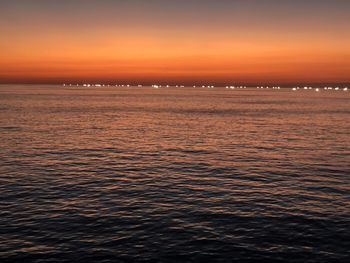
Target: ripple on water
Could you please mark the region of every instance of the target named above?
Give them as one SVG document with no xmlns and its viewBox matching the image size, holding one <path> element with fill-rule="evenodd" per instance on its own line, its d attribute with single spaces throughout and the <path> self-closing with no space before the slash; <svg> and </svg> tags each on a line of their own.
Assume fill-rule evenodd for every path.
<svg viewBox="0 0 350 263">
<path fill-rule="evenodd" d="M 1 86 L 9 91 L 2 94 L 1 100 L 6 102 L 6 107 L 0 107 L 0 192 L 0 262 L 70 262 L 74 261 L 97 262 L 292 262 L 345 262 L 350 257 L 349 218 L 350 204 L 349 157 L 350 147 L 348 138 L 349 124 L 343 120 L 348 116 L 349 100 L 333 93 L 321 96 L 312 93 L 296 98 L 292 92 L 274 93 L 270 91 L 243 91 L 233 96 L 220 89 L 213 91 L 190 91 L 182 94 L 176 90 L 132 89 L 107 89 L 103 92 L 67 88 L 62 90 L 45 87 L 36 87 L 35 92 L 15 86 Z"/>
</svg>

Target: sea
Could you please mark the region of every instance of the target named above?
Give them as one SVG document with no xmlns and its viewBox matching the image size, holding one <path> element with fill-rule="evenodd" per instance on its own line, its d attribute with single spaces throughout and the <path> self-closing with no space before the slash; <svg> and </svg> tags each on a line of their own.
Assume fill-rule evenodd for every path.
<svg viewBox="0 0 350 263">
<path fill-rule="evenodd" d="M 92 87 L 52 85 L 0 85 L 0 262 L 172 262 L 313 262 L 317 263 L 350 262 L 350 92 L 330 90 L 294 90 L 283 87 L 279 90 L 250 88 L 242 89 L 173 87 L 156 89 L 151 87 Z"/>
</svg>

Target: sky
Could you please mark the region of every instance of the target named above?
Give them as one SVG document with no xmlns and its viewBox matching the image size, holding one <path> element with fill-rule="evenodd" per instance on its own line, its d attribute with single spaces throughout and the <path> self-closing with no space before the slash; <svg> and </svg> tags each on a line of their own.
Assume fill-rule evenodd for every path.
<svg viewBox="0 0 350 263">
<path fill-rule="evenodd" d="M 0 0 L 0 83 L 53 83 L 74 82 L 85 83 L 89 82 L 128 83 L 200 84 L 263 83 L 350 83 L 350 0 L 344 0 L 167 0 Z"/>
</svg>

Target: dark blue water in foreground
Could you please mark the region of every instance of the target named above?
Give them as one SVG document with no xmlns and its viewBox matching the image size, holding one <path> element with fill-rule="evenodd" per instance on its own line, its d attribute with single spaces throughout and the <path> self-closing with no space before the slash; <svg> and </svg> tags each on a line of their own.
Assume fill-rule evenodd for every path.
<svg viewBox="0 0 350 263">
<path fill-rule="evenodd" d="M 0 262 L 255 262 L 345 262 L 350 259 L 350 94 L 342 91 L 300 91 L 280 90 L 170 89 L 134 88 L 68 88 L 48 86 L 0 86 Z"/>
</svg>

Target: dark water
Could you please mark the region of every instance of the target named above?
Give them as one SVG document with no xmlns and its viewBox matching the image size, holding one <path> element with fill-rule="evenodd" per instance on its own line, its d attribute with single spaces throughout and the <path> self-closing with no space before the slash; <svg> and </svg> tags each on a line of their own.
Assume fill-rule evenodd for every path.
<svg viewBox="0 0 350 263">
<path fill-rule="evenodd" d="M 204 89 L 101 88 L 75 88 L 27 86 L 0 86 L 0 262 L 245 262 L 345 262 L 350 259 L 350 94 L 345 92 L 288 91 Z"/>
</svg>

